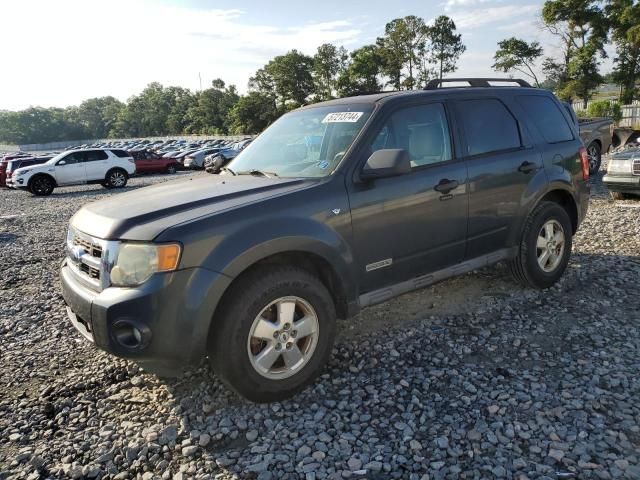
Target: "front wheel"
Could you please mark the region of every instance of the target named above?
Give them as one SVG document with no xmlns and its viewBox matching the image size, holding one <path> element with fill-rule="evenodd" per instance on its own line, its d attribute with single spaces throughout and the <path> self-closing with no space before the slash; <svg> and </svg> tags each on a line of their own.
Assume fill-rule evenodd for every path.
<svg viewBox="0 0 640 480">
<path fill-rule="evenodd" d="M 107 173 L 106 177 L 105 182 L 108 186 L 107 188 L 122 188 L 126 186 L 128 179 L 128 175 L 124 170 L 120 169 L 113 169 Z"/>
<path fill-rule="evenodd" d="M 570 257 L 572 246 L 572 225 L 568 214 L 561 205 L 551 202 L 543 202 L 534 209 L 525 223 L 518 255 L 508 263 L 512 274 L 518 282 L 527 287 L 542 289 L 548 288 L 557 282 L 564 272 Z"/>
<path fill-rule="evenodd" d="M 232 287 L 212 324 L 209 345 L 209 358 L 213 369 L 225 384 L 249 400 L 256 402 L 279 401 L 290 397 L 303 389 L 319 375 L 330 355 L 335 335 L 335 308 L 332 298 L 327 289 L 316 277 L 302 269 L 291 267 L 258 268 Z"/>
<path fill-rule="evenodd" d="M 592 142 L 587 148 L 587 153 L 589 164 L 589 174 L 593 175 L 597 174 L 601 164 L 601 150 L 600 145 L 596 142 Z"/>
<path fill-rule="evenodd" d="M 177 170 L 175 165 L 169 165 L 166 170 L 166 173 L 169 174 L 175 174 Z"/>
<path fill-rule="evenodd" d="M 53 191 L 55 187 L 54 181 L 50 177 L 43 175 L 38 175 L 32 179 L 29 183 L 29 190 L 33 195 L 40 196 L 46 196 L 50 195 Z"/>
</svg>

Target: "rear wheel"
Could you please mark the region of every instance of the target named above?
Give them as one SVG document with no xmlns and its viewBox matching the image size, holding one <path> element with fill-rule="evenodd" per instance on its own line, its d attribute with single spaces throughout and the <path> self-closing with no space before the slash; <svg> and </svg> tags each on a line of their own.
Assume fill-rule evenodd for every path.
<svg viewBox="0 0 640 480">
<path fill-rule="evenodd" d="M 106 185 L 107 183 L 107 188 L 122 188 L 126 186 L 128 179 L 128 175 L 124 170 L 120 169 L 111 169 L 107 174 L 105 180 Z"/>
<path fill-rule="evenodd" d="M 592 142 L 587 148 L 587 153 L 589 164 L 589 171 L 590 175 L 595 175 L 598 171 L 600 167 L 601 163 L 601 149 L 600 145 L 596 142 Z"/>
<path fill-rule="evenodd" d="M 570 257 L 572 245 L 572 227 L 570 219 L 564 208 L 558 204 L 551 202 L 543 202 L 535 208 L 525 223 L 518 255 L 509 262 L 510 271 L 516 280 L 523 285 L 531 288 L 544 289 L 554 285 L 565 271 Z"/>
<path fill-rule="evenodd" d="M 306 271 L 293 267 L 271 267 L 257 269 L 232 287 L 212 324 L 209 346 L 209 357 L 213 369 L 225 384 L 249 400 L 257 402 L 268 402 L 282 400 L 299 392 L 317 377 L 329 358 L 335 334 L 335 309 L 332 298 L 325 286 L 315 277 Z"/>
<path fill-rule="evenodd" d="M 175 174 L 177 170 L 175 165 L 169 165 L 166 170 L 166 173 L 169 174 Z"/>
<path fill-rule="evenodd" d="M 29 190 L 33 195 L 40 196 L 47 196 L 51 194 L 55 188 L 55 184 L 53 180 L 49 177 L 45 175 L 36 175 L 29 183 Z"/>
</svg>

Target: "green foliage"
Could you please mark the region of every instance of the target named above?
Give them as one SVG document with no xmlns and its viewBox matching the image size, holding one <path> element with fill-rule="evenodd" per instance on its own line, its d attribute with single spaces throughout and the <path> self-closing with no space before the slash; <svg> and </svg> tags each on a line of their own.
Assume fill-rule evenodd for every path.
<svg viewBox="0 0 640 480">
<path fill-rule="evenodd" d="M 204 90 L 195 95 L 195 100 L 186 112 L 184 130 L 189 133 L 202 134 L 228 134 L 230 125 L 229 113 L 239 99 L 235 86 L 232 85 L 225 89 L 225 83 L 221 79 L 217 79 L 212 82 L 212 87 Z"/>
<path fill-rule="evenodd" d="M 348 58 L 348 51 L 343 47 L 338 48 L 331 44 L 322 44 L 318 49 L 316 54 L 313 58 L 313 68 L 312 70 L 316 84 L 316 97 L 319 101 L 331 99 L 335 90 L 338 76 L 345 70 Z"/>
<path fill-rule="evenodd" d="M 375 45 L 366 45 L 352 52 L 350 56 L 351 60 L 348 66 L 342 73 L 337 81 L 338 92 L 340 96 L 350 96 L 376 92 L 382 89 L 380 81 L 382 59 L 378 49 Z"/>
<path fill-rule="evenodd" d="M 538 42 L 531 42 L 530 44 L 523 40 L 512 37 L 498 42 L 498 49 L 494 56 L 495 63 L 492 68 L 497 71 L 508 72 L 515 70 L 533 79 L 536 85 L 539 86 L 539 82 L 533 68 L 537 59 L 541 56 L 543 51 Z"/>
<path fill-rule="evenodd" d="M 599 0 L 548 0 L 543 4 L 542 19 L 548 30 L 562 40 L 562 58 L 560 62 L 550 61 L 555 64 L 549 70 L 558 82 L 556 86 L 558 95 L 564 99 L 581 98 L 585 106 L 595 88 L 601 83 L 602 79 L 599 74 L 599 68 L 600 58 L 605 57 L 604 44 L 606 42 L 609 25 Z"/>
<path fill-rule="evenodd" d="M 275 104 L 272 97 L 262 94 L 256 91 L 252 91 L 245 96 L 241 97 L 229 113 L 231 132 L 241 134 L 255 134 L 259 133 L 280 116 L 283 112 Z"/>
<path fill-rule="evenodd" d="M 611 27 L 611 37 L 616 46 L 616 56 L 614 60 L 614 68 L 612 79 L 622 87 L 621 103 L 627 104 L 640 97 L 640 89 L 636 86 L 640 75 L 640 3 L 629 0 L 608 0 L 605 10 Z"/>
<path fill-rule="evenodd" d="M 294 49 L 284 55 L 277 56 L 270 61 L 251 78 L 249 82 L 250 88 L 265 95 L 274 97 L 282 109 L 285 109 L 287 104 L 293 104 L 297 106 L 306 104 L 308 99 L 315 90 L 315 86 L 312 75 L 314 60 L 310 57 L 303 54 Z"/>
<path fill-rule="evenodd" d="M 587 116 L 592 117 L 611 117 L 615 122 L 619 122 L 622 118 L 622 112 L 620 104 L 616 102 L 610 102 L 606 100 L 596 101 L 592 102 L 588 105 L 587 112 Z"/>
</svg>

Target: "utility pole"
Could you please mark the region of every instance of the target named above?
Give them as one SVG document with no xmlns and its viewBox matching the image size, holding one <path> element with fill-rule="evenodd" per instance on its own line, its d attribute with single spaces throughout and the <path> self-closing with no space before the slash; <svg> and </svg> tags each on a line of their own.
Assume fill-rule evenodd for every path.
<svg viewBox="0 0 640 480">
<path fill-rule="evenodd" d="M 198 73 L 199 79 L 199 87 L 200 87 L 199 89 L 201 92 L 202 88 L 202 80 L 200 72 Z"/>
</svg>

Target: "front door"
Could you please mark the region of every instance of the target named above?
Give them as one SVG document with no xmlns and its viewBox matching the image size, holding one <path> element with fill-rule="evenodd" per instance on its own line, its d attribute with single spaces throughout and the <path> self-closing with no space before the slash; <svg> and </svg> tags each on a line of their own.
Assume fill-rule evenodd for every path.
<svg viewBox="0 0 640 480">
<path fill-rule="evenodd" d="M 354 253 L 358 267 L 362 294 L 392 284 L 400 282 L 459 263 L 464 258 L 467 223 L 467 174 L 465 162 L 455 158 L 445 106 L 441 103 L 426 103 L 399 108 L 389 114 L 364 156 L 368 157 L 374 150 L 393 148 L 407 149 L 411 159 L 412 171 L 405 175 L 348 185 L 354 237 Z"/>
<path fill-rule="evenodd" d="M 86 177 L 84 161 L 85 157 L 85 152 L 73 152 L 57 161 L 55 171 L 56 181 L 58 185 L 65 185 L 83 183 L 86 181 Z"/>
</svg>

